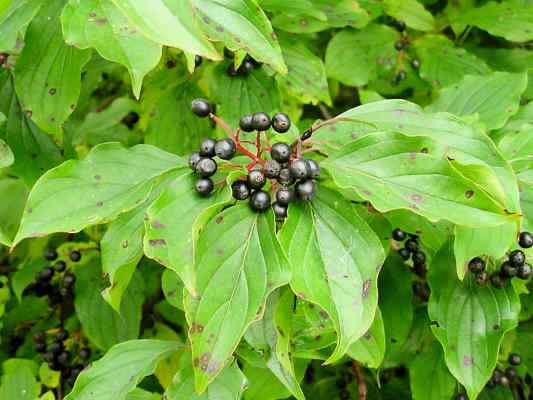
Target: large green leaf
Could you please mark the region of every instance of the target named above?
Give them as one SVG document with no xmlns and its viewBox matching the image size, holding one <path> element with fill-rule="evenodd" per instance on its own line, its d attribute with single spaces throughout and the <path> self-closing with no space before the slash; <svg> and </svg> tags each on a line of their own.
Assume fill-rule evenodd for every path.
<svg viewBox="0 0 533 400">
<path fill-rule="evenodd" d="M 197 236 L 203 220 L 216 213 L 231 201 L 231 194 L 227 188 L 218 191 L 206 198 L 200 197 L 194 189 L 195 177 L 191 174 L 186 174 L 176 179 L 163 191 L 161 195 L 146 211 L 146 234 L 144 238 L 144 251 L 146 255 L 176 272 L 181 278 L 189 292 L 195 294 L 196 292 L 193 267 L 193 257 L 194 241 Z M 172 221 L 179 221 L 179 223 L 172 223 Z"/>
<path fill-rule="evenodd" d="M 386 341 L 383 318 L 379 307 L 376 312 L 375 318 L 371 326 L 365 334 L 351 346 L 348 352 L 349 356 L 369 368 L 377 369 L 383 361 L 385 355 Z"/>
<path fill-rule="evenodd" d="M 13 164 L 15 159 L 12 151 L 9 146 L 4 141 L 0 139 L 0 168 L 5 168 L 12 165 Z"/>
<path fill-rule="evenodd" d="M 365 221 L 360 218 L 350 203 L 342 199 L 339 193 L 321 187 L 315 200 L 311 203 L 291 206 L 290 215 L 283 228 L 281 239 L 292 264 L 293 274 L 290 286 L 298 296 L 321 307 L 330 317 L 338 334 L 336 349 L 329 359 L 330 363 L 339 360 L 348 350 L 353 343 L 365 334 L 373 322 L 377 305 L 377 276 L 384 259 L 384 251 L 378 238 Z"/>
<path fill-rule="evenodd" d="M 195 14 L 204 30 L 211 39 L 224 42 L 226 46 L 233 50 L 244 49 L 255 59 L 271 65 L 274 69 L 281 73 L 287 73 L 287 68 L 283 59 L 277 38 L 267 17 L 254 0 L 191 0 Z"/>
<path fill-rule="evenodd" d="M 68 44 L 82 49 L 93 47 L 106 59 L 119 63 L 127 67 L 131 75 L 133 86 L 133 91 L 136 97 L 139 97 L 144 76 L 157 65 L 162 53 L 161 45 L 150 40 L 140 33 L 138 27 L 129 21 L 114 4 L 111 0 L 70 0 L 63 10 L 61 18 L 65 39 Z"/>
<path fill-rule="evenodd" d="M 190 327 L 190 334 L 195 372 L 195 384 L 197 391 L 204 392 L 207 386 L 231 360 L 232 354 L 250 323 L 261 315 L 267 296 L 278 287 L 288 282 L 290 277 L 290 269 L 287 258 L 280 245 L 275 234 L 275 221 L 272 213 L 259 214 L 251 210 L 248 205 L 238 205 L 227 209 L 212 218 L 200 233 L 195 251 L 196 285 L 196 297 L 189 296 L 186 306 L 187 316 Z"/>
<path fill-rule="evenodd" d="M 80 374 L 71 392 L 66 396 L 64 400 L 125 400 L 129 392 L 131 392 L 143 378 L 153 373 L 160 361 L 178 351 L 180 347 L 177 342 L 157 340 L 134 340 L 118 344 L 110 349 L 106 355 Z"/>
<path fill-rule="evenodd" d="M 444 111 L 463 116 L 478 114 L 481 122 L 489 129 L 497 129 L 503 127 L 508 119 L 518 111 L 521 95 L 527 87 L 527 74 L 523 73 L 515 74 L 504 72 L 496 72 L 486 76 L 466 76 L 462 81 L 451 87 L 441 90 L 438 98 L 428 109 L 433 112 Z"/>
<path fill-rule="evenodd" d="M 334 78 L 347 85 L 354 86 L 362 86 L 373 80 L 377 79 L 381 69 L 392 71 L 396 65 L 397 52 L 393 46 L 400 37 L 399 33 L 393 29 L 384 25 L 372 24 L 359 31 L 351 30 L 344 30 L 335 35 L 328 45 L 325 58 L 328 77 Z"/>
<path fill-rule="evenodd" d="M 433 322 L 432 330 L 444 349 L 446 363 L 451 373 L 466 389 L 470 398 L 476 398 L 490 377 L 496 364 L 500 344 L 506 332 L 517 326 L 520 303 L 512 284 L 502 289 L 495 289 L 491 285 L 479 286 L 470 279 L 460 282 L 454 270 L 450 266 L 453 262 L 453 244 L 448 241 L 434 259 L 429 277 L 431 292 L 429 307 L 429 315 Z"/>
<path fill-rule="evenodd" d="M 432 31 L 435 27 L 435 21 L 432 14 L 424 8 L 424 6 L 417 0 L 384 0 L 384 9 L 387 14 L 392 16 L 397 19 L 405 22 L 406 25 L 414 29 L 422 31 Z"/>
<path fill-rule="evenodd" d="M 470 53 L 463 48 L 455 46 L 452 41 L 442 35 L 425 35 L 413 41 L 413 46 L 420 61 L 421 61 L 420 76 L 434 86 L 439 87 L 446 87 L 461 80 L 466 75 L 482 75 L 490 72 L 490 69 L 483 60 Z"/>
<path fill-rule="evenodd" d="M 28 191 L 22 180 L 7 178 L 3 179 L 0 179 L 0 195 L 9 200 L 0 204 L 0 243 L 9 246 L 17 231 L 28 193 Z"/>
<path fill-rule="evenodd" d="M 26 27 L 38 12 L 45 0 L 13 0 L 9 5 L 7 9 L 4 13 L 0 13 L 0 51 L 6 51 L 11 50 L 15 47 L 18 33 L 26 28 Z"/>
<path fill-rule="evenodd" d="M 444 361 L 444 355 L 442 349 L 437 342 L 433 342 L 431 346 L 415 358 L 411 364 L 409 376 L 411 389 L 414 400 L 450 400 L 455 392 L 456 383 L 455 380 L 448 370 Z"/>
<path fill-rule="evenodd" d="M 518 42 L 525 42 L 533 40 L 533 4 L 519 1 L 511 2 L 499 3 L 495 1 L 491 1 L 481 7 L 477 8 L 473 8 L 466 12 L 460 14 L 454 22 L 477 26 L 495 36 L 501 36 L 508 40 Z"/>
<path fill-rule="evenodd" d="M 207 57 L 215 60 L 220 58 L 211 43 L 206 39 L 194 17 L 192 7 L 190 1 L 152 0 L 149 2 L 141 2 L 133 0 L 111 0 L 138 29 L 147 37 L 153 41 L 160 44 L 179 48 L 187 52 Z"/>
<path fill-rule="evenodd" d="M 383 212 L 398 209 L 408 209 L 433 221 L 444 219 L 454 223 L 475 227 L 494 226 L 511 221 L 510 217 L 503 206 L 498 203 L 474 182 L 467 179 L 446 159 L 434 154 L 435 143 L 421 137 L 408 137 L 401 134 L 376 132 L 365 136 L 349 144 L 326 160 L 322 164 L 341 188 L 349 190 L 367 200 L 371 201 L 374 207 Z M 425 147 L 429 152 L 420 152 Z"/>
<path fill-rule="evenodd" d="M 62 130 L 62 125 L 74 110 L 80 93 L 81 69 L 90 60 L 91 52 L 87 50 L 79 50 L 64 43 L 59 16 L 64 5 L 64 0 L 51 0 L 44 5 L 29 26 L 25 37 L 26 43 L 16 64 L 15 71 L 16 75 L 15 86 L 25 112 L 30 115 L 39 127 L 48 132 L 59 135 Z"/>
<path fill-rule="evenodd" d="M 140 204 L 150 193 L 157 178 L 166 172 L 185 167 L 183 161 L 177 157 L 149 145 L 139 145 L 127 150 L 117 143 L 108 143 L 94 147 L 84 160 L 70 160 L 43 175 L 33 188 L 29 197 L 19 231 L 14 242 L 16 244 L 25 238 L 45 235 L 55 232 L 76 232 L 87 226 L 106 222 L 113 219 L 121 213 L 129 210 Z"/>
<path fill-rule="evenodd" d="M 139 335 L 142 312 L 142 305 L 144 301 L 142 282 L 134 277 L 123 295 L 123 300 L 120 307 L 120 314 L 116 311 L 102 298 L 101 291 L 106 287 L 106 282 L 102 277 L 99 257 L 88 255 L 89 259 L 86 264 L 76 269 L 76 275 L 75 298 L 74 303 L 77 315 L 83 328 L 85 336 L 99 349 L 106 350 L 116 344 L 126 340 L 136 339 Z"/>
<path fill-rule="evenodd" d="M 36 378 L 37 370 L 37 365 L 34 361 L 22 359 L 9 359 L 2 364 L 2 378 L 0 388 L 0 399 L 35 400 L 39 394 L 40 390 L 40 386 L 37 382 Z"/>
</svg>

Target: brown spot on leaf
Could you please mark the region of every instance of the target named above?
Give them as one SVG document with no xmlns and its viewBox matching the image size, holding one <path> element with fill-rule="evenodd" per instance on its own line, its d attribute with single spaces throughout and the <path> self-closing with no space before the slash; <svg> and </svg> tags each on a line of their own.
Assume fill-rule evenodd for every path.
<svg viewBox="0 0 533 400">
<path fill-rule="evenodd" d="M 50 88 L 48 92 L 49 92 L 50 95 L 55 95 L 57 91 L 55 88 Z"/>
<path fill-rule="evenodd" d="M 210 20 L 208 16 L 203 16 L 202 19 L 204 23 L 209 24 L 210 22 Z"/>
<path fill-rule="evenodd" d="M 94 179 L 98 181 L 101 180 L 102 176 L 101 178 L 101 175 L 98 175 L 98 174 L 94 176 Z"/>
<path fill-rule="evenodd" d="M 121 246 L 122 244 L 122 248 L 126 248 L 130 245 L 129 244 L 128 240 L 123 240 Z"/>
<path fill-rule="evenodd" d="M 149 240 L 149 245 L 152 246 L 164 246 L 166 245 L 166 241 L 163 239 L 151 239 L 153 240 Z"/>
<path fill-rule="evenodd" d="M 368 279 L 364 281 L 362 290 L 362 294 L 363 298 L 364 298 L 368 297 L 369 291 L 371 287 L 372 281 L 371 279 Z"/>
<path fill-rule="evenodd" d="M 469 367 L 472 366 L 473 362 L 473 361 L 472 357 L 468 356 L 464 356 L 463 359 L 463 364 L 465 367 Z"/>
<path fill-rule="evenodd" d="M 320 316 L 324 319 L 328 319 L 329 317 L 327 313 L 328 312 L 326 312 L 323 310 L 322 309 L 319 313 Z"/>
<path fill-rule="evenodd" d="M 190 334 L 201 333 L 203 332 L 204 328 L 204 326 L 200 324 L 193 322 L 191 325 L 190 330 Z"/>
<path fill-rule="evenodd" d="M 32 208 L 28 208 L 27 211 L 28 214 L 30 214 L 34 211 L 33 210 Z"/>
<path fill-rule="evenodd" d="M 162 229 L 166 228 L 166 225 L 162 224 L 159 220 L 154 220 L 151 225 L 155 229 Z"/>
<path fill-rule="evenodd" d="M 220 216 L 219 216 L 215 219 L 215 223 L 217 224 L 221 224 L 223 222 L 224 218 L 221 214 Z"/>
<path fill-rule="evenodd" d="M 418 204 L 422 202 L 423 201 L 423 197 L 421 195 L 417 194 L 412 194 L 411 197 L 412 201 Z"/>
<path fill-rule="evenodd" d="M 97 207 L 99 208 L 103 206 L 103 202 L 102 201 L 98 201 L 96 204 L 96 208 Z"/>
<path fill-rule="evenodd" d="M 220 248 L 217 248 L 216 251 L 216 255 L 222 257 L 224 254 L 224 250 Z"/>
<path fill-rule="evenodd" d="M 103 25 L 107 24 L 108 21 L 107 18 L 99 18 L 95 20 L 95 23 L 98 25 Z"/>
<path fill-rule="evenodd" d="M 472 190 L 467 190 L 465 193 L 465 197 L 469 199 L 473 197 L 474 193 L 474 191 Z"/>
<path fill-rule="evenodd" d="M 216 28 L 217 32 L 221 32 L 220 33 L 224 32 L 224 28 L 221 26 L 217 26 Z"/>
</svg>

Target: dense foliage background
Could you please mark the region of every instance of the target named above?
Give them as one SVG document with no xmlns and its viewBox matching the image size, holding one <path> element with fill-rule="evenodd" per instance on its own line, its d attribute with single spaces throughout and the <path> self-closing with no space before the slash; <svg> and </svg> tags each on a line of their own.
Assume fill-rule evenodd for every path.
<svg viewBox="0 0 533 400">
<path fill-rule="evenodd" d="M 525 0 L 0 0 L 0 279 L 0 400 L 42 400 L 325 399 L 530 399 L 533 370 L 533 297 L 525 266 L 515 279 L 498 271 L 508 257 L 520 264 L 518 235 L 533 228 L 533 2 Z M 322 165 L 317 195 L 313 202 L 291 204 L 287 220 L 276 223 L 272 212 L 258 213 L 231 198 L 230 184 L 246 174 L 247 161 L 240 158 L 219 165 L 217 190 L 208 197 L 197 196 L 187 159 L 205 137 L 224 138 L 228 133 L 212 120 L 199 118 L 190 111 L 192 99 L 208 98 L 233 131 L 242 115 L 257 112 L 287 112 L 293 123 L 288 134 L 267 133 L 271 142 L 291 143 Z M 395 228 L 405 230 L 420 251 L 409 260 L 400 236 L 391 239 Z M 480 257 L 486 272 L 472 273 L 474 257 Z M 253 150 L 255 134 L 243 138 Z M 525 249 L 526 262 L 533 260 L 533 249 Z"/>
</svg>

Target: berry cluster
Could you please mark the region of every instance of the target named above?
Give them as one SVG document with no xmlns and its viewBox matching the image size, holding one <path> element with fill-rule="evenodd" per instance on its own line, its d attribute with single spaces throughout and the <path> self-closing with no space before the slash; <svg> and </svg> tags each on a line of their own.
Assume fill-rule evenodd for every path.
<svg viewBox="0 0 533 400">
<path fill-rule="evenodd" d="M 245 77 L 249 75 L 253 70 L 262 66 L 262 64 L 251 57 L 247 55 L 242 62 L 240 66 L 236 69 L 233 62 L 229 65 L 226 72 L 228 76 L 233 77 L 240 76 Z M 230 59 L 234 59 L 234 54 L 230 50 L 226 49 L 224 51 L 225 56 Z"/>
<path fill-rule="evenodd" d="M 520 386 L 522 382 L 522 378 L 515 367 L 519 366 L 522 362 L 520 355 L 515 353 L 511 353 L 508 358 L 507 363 L 510 365 L 504 370 L 497 368 L 494 370 L 491 378 L 487 384 L 488 388 L 493 388 L 499 385 L 506 387 L 515 386 Z"/>
<path fill-rule="evenodd" d="M 526 258 L 523 250 L 513 250 L 508 256 L 507 260 L 501 265 L 499 270 L 490 275 L 490 281 L 493 287 L 498 288 L 502 288 L 506 287 L 510 279 L 516 277 L 523 280 L 529 280 L 533 275 L 533 268 L 526 262 Z M 484 260 L 479 257 L 474 257 L 469 263 L 468 267 L 470 272 L 474 274 L 476 282 L 483 286 L 489 279 L 486 269 L 486 264 Z M 528 232 L 521 232 L 518 244 L 523 248 L 529 248 L 533 247 L 533 235 Z"/>
<path fill-rule="evenodd" d="M 408 38 L 405 34 L 406 24 L 402 21 L 394 20 L 391 25 L 397 30 L 404 35 L 402 38 L 395 42 L 394 47 L 399 52 L 398 63 L 400 64 L 400 68 L 397 72 L 393 79 L 393 84 L 398 85 L 399 83 L 407 78 L 407 74 L 405 70 L 401 65 L 403 59 L 406 55 L 405 51 L 406 51 L 409 44 Z M 416 70 L 420 68 L 421 64 L 419 59 L 414 58 L 410 60 L 412 68 Z"/>
<path fill-rule="evenodd" d="M 203 196 L 208 196 L 213 190 L 215 185 L 211 178 L 216 172 L 218 168 L 215 157 L 224 160 L 229 161 L 238 153 L 248 157 L 253 161 L 248 166 L 248 174 L 246 178 L 235 181 L 232 185 L 232 195 L 237 200 L 248 200 L 252 209 L 259 212 L 263 212 L 272 206 L 277 220 L 282 222 L 287 216 L 289 203 L 296 199 L 310 201 L 314 197 L 316 189 L 316 180 L 320 175 L 320 167 L 316 161 L 304 158 L 288 144 L 282 142 L 278 142 L 269 147 L 263 148 L 261 144 L 261 135 L 271 128 L 276 132 L 282 134 L 288 132 L 291 126 L 291 119 L 285 113 L 277 113 L 272 118 L 264 112 L 253 113 L 240 117 L 239 128 L 234 136 L 230 131 L 230 137 L 219 140 L 205 139 L 200 146 L 200 151 L 192 153 L 189 159 L 189 167 L 200 176 L 196 183 L 196 191 Z M 192 102 L 192 110 L 198 117 L 209 117 L 217 123 L 223 124 L 219 118 L 214 115 L 212 105 L 204 99 L 197 99 Z M 257 152 L 253 154 L 241 144 L 250 142 L 240 141 L 240 132 L 248 133 L 257 131 L 255 143 Z M 270 182 L 269 188 L 275 191 L 275 202 L 273 203 L 269 192 L 263 189 Z M 270 158 L 266 159 L 261 158 L 263 151 L 270 154 Z"/>
</svg>

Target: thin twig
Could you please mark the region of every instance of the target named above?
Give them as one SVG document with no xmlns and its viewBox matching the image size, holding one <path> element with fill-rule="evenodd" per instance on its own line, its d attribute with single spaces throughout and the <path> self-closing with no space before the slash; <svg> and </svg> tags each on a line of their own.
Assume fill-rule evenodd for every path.
<svg viewBox="0 0 533 400">
<path fill-rule="evenodd" d="M 367 391 L 366 384 L 364 380 L 364 376 L 362 371 L 358 363 L 354 360 L 352 363 L 352 368 L 356 376 L 356 378 L 358 386 L 359 400 L 366 400 L 367 396 Z"/>
</svg>

